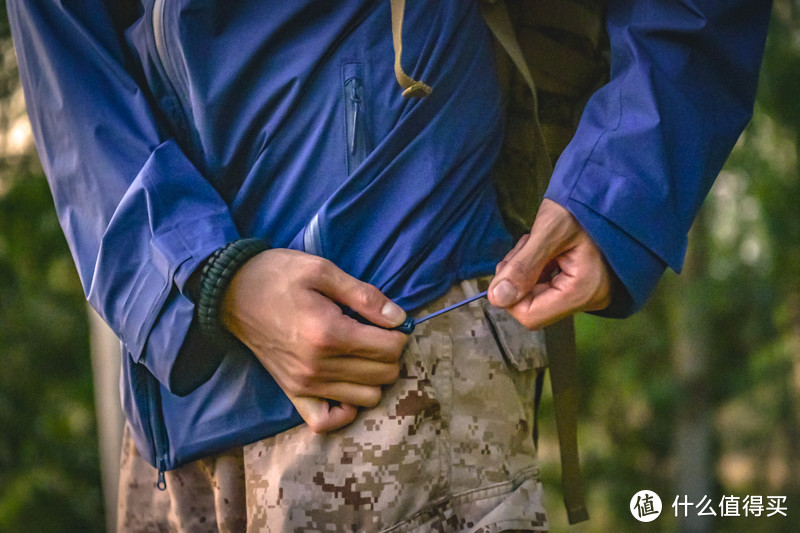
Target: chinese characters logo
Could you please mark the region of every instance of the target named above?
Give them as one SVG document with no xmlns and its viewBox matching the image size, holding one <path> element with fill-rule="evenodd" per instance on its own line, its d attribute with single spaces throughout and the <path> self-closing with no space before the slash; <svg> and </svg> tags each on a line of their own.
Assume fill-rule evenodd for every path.
<svg viewBox="0 0 800 533">
<path fill-rule="evenodd" d="M 660 498 L 655 492 L 648 490 L 642 490 L 634 494 L 630 502 L 630 509 L 633 516 L 640 522 L 651 522 L 660 516 L 662 509 L 662 503 Z"/>
</svg>

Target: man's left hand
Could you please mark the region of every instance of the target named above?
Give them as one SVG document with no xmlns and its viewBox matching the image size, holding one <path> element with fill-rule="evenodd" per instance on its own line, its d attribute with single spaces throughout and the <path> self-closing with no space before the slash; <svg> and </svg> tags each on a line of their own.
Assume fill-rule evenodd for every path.
<svg viewBox="0 0 800 533">
<path fill-rule="evenodd" d="M 494 306 L 504 308 L 522 324 L 530 329 L 540 329 L 575 313 L 583 311 L 598 311 L 611 304 L 612 282 L 611 270 L 598 247 L 573 216 L 565 208 L 550 200 L 545 199 L 540 207 L 530 233 L 522 237 L 515 246 L 497 266 L 495 276 L 489 288 L 489 301 Z"/>
</svg>

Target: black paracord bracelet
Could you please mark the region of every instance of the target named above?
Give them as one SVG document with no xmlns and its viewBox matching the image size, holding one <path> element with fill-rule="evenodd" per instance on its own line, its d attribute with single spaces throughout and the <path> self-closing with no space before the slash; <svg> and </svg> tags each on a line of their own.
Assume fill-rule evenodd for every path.
<svg viewBox="0 0 800 533">
<path fill-rule="evenodd" d="M 198 285 L 196 304 L 196 318 L 201 329 L 208 337 L 217 338 L 228 335 L 220 322 L 220 310 L 223 295 L 236 272 L 250 259 L 269 248 L 263 240 L 255 238 L 248 238 L 234 241 L 215 251 L 206 261 L 203 267 Z"/>
</svg>

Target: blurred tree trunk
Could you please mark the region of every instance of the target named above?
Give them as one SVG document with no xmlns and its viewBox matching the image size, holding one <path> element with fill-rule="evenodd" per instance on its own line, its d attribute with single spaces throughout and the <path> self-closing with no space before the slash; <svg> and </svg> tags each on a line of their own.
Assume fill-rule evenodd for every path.
<svg viewBox="0 0 800 533">
<path fill-rule="evenodd" d="M 769 203 L 770 212 L 777 211 L 776 235 L 780 236 L 777 247 L 777 278 L 781 287 L 788 315 L 786 325 L 786 346 L 791 363 L 791 369 L 786 380 L 786 393 L 781 415 L 781 429 L 785 438 L 785 451 L 780 457 L 787 462 L 785 489 L 790 496 L 800 494 L 800 429 L 800 268 L 800 227 L 797 216 L 797 206 L 800 201 L 800 107 L 797 97 L 797 88 L 800 81 L 800 0 L 778 0 L 774 3 L 775 15 L 771 31 L 776 37 L 773 41 L 775 50 L 769 50 L 776 59 L 770 65 L 774 68 L 770 75 L 778 80 L 770 87 L 769 96 L 774 109 L 773 116 L 782 123 L 793 139 L 795 151 L 793 164 L 785 169 L 786 176 L 778 188 L 771 183 L 770 188 L 777 188 L 783 204 L 776 210 L 774 201 Z"/>
<path fill-rule="evenodd" d="M 787 275 L 787 282 L 790 286 L 787 297 L 788 307 L 790 311 L 788 348 L 792 363 L 792 371 L 789 384 L 788 402 L 789 404 L 786 428 L 789 446 L 787 456 L 789 463 L 789 494 L 800 494 L 800 456 L 797 452 L 800 448 L 800 275 L 797 269 L 797 259 L 800 255 L 797 251 L 800 246 L 800 242 L 793 242 L 790 236 L 789 246 L 795 252 L 788 258 L 795 276 Z M 795 176 L 800 176 L 800 126 L 795 123 L 794 135 L 795 139 L 795 159 L 794 172 Z M 792 18 L 788 26 L 794 28 L 793 34 L 794 38 L 800 38 L 800 30 L 797 26 L 800 22 L 800 2 L 793 3 Z M 794 198 L 798 198 L 798 184 L 800 180 L 794 179 Z"/>
<path fill-rule="evenodd" d="M 792 371 L 788 381 L 787 402 L 784 428 L 786 433 L 788 448 L 784 456 L 788 461 L 788 494 L 800 494 L 800 456 L 797 452 L 800 448 L 800 289 L 788 296 L 791 324 L 788 341 L 788 345 L 792 360 Z"/>
<path fill-rule="evenodd" d="M 124 416 L 121 409 L 119 387 L 121 356 L 120 341 L 106 324 L 92 308 L 87 305 L 90 321 L 91 343 L 91 352 L 99 445 L 103 494 L 104 499 L 107 531 L 116 531 L 116 518 L 122 430 L 124 422 Z"/>
<path fill-rule="evenodd" d="M 669 320 L 669 329 L 671 341 L 671 363 L 678 391 L 673 439 L 673 454 L 675 461 L 674 485 L 675 493 L 683 502 L 686 495 L 689 502 L 697 504 L 707 495 L 711 499 L 713 472 L 711 414 L 709 387 L 711 329 L 707 319 L 709 307 L 696 282 L 707 269 L 706 246 L 709 238 L 704 217 L 701 211 L 690 234 L 690 244 L 682 274 L 674 278 L 673 297 L 668 300 Z M 684 508 L 678 506 L 680 531 L 690 533 L 706 533 L 713 522 L 704 517 L 699 517 L 695 508 L 688 508 L 688 516 L 683 517 Z M 664 501 L 665 512 L 673 512 L 672 501 Z"/>
</svg>

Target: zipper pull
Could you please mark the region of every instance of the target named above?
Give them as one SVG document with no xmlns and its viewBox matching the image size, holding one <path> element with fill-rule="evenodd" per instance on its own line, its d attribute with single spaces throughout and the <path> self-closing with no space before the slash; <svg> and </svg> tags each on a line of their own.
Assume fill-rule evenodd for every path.
<svg viewBox="0 0 800 533">
<path fill-rule="evenodd" d="M 469 297 L 459 302 L 417 319 L 409 317 L 400 325 L 389 329 L 399 331 L 406 334 L 411 334 L 415 329 L 416 325 L 453 310 L 457 308 L 470 303 L 478 299 L 486 297 L 489 291 L 485 291 Z"/>
<path fill-rule="evenodd" d="M 349 146 L 350 144 L 350 154 L 354 156 L 356 149 L 356 135 L 360 105 L 362 99 L 359 90 L 359 83 L 354 79 L 350 86 L 349 96 L 354 105 L 353 117 L 353 121 L 350 133 Z"/>
<path fill-rule="evenodd" d="M 165 459 L 162 457 L 157 460 L 158 475 L 157 480 L 157 488 L 161 491 L 165 491 L 167 487 L 165 476 Z"/>
<path fill-rule="evenodd" d="M 393 330 L 399 331 L 405 334 L 410 334 L 414 332 L 416 325 L 415 319 L 411 317 L 407 317 L 405 321 L 400 325 L 390 329 Z"/>
</svg>

